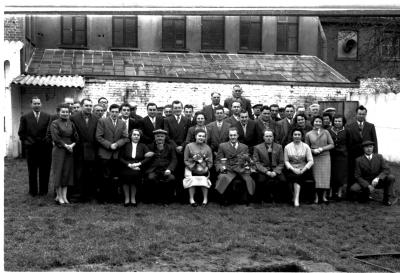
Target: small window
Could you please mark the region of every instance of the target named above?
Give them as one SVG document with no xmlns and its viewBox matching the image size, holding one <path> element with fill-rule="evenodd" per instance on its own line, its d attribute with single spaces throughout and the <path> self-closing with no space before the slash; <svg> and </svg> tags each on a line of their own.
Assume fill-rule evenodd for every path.
<svg viewBox="0 0 400 273">
<path fill-rule="evenodd" d="M 61 41 L 62 45 L 71 46 L 81 47 L 85 47 L 87 43 L 87 20 L 86 16 L 62 16 L 62 37 Z"/>
<path fill-rule="evenodd" d="M 162 20 L 162 46 L 164 50 L 182 50 L 186 49 L 186 16 L 164 16 Z"/>
<path fill-rule="evenodd" d="M 120 16 L 122 17 L 113 16 L 112 21 L 112 41 L 113 47 L 134 48 L 138 48 L 137 41 L 137 16 Z"/>
<path fill-rule="evenodd" d="M 225 24 L 225 20 L 224 16 L 204 16 L 202 17 L 201 48 L 203 50 L 224 50 L 225 48 L 224 42 L 224 38 L 225 30 L 224 32 Z"/>
<path fill-rule="evenodd" d="M 380 46 L 381 56 L 388 59 L 399 59 L 400 57 L 400 33 L 398 32 L 384 32 L 382 40 L 381 38 Z"/>
<path fill-rule="evenodd" d="M 298 16 L 278 16 L 277 27 L 277 51 L 279 52 L 294 53 L 298 53 Z"/>
<path fill-rule="evenodd" d="M 261 16 L 240 16 L 240 49 L 243 50 L 257 51 L 261 51 Z"/>
</svg>

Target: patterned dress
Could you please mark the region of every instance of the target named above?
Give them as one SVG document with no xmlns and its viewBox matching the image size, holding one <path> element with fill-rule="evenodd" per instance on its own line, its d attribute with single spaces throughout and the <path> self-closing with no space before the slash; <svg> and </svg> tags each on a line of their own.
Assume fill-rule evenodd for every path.
<svg viewBox="0 0 400 273">
<path fill-rule="evenodd" d="M 313 169 L 313 173 L 315 184 L 316 189 L 330 189 L 331 170 L 331 166 L 330 153 L 328 150 L 324 150 L 322 153 L 313 155 L 314 162 Z M 318 130 L 314 129 L 306 134 L 305 139 L 306 143 L 310 146 L 311 149 L 314 149 L 326 146 L 330 144 L 334 144 L 330 133 L 326 130 L 322 128 Z"/>
</svg>

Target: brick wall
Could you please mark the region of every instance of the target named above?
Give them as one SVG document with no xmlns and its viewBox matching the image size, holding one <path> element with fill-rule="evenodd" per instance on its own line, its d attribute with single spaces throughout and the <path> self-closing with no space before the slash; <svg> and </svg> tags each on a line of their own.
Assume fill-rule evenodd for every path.
<svg viewBox="0 0 400 273">
<path fill-rule="evenodd" d="M 4 19 L 4 38 L 5 40 L 14 41 L 24 41 L 24 17 L 19 16 L 17 17 L 6 16 Z"/>
<path fill-rule="evenodd" d="M 206 104 L 211 104 L 210 95 L 214 90 L 220 92 L 222 96 L 221 104 L 226 97 L 231 96 L 233 84 L 199 83 L 155 82 L 139 81 L 94 80 L 88 81 L 79 99 L 87 96 L 91 98 L 95 101 L 99 98 L 105 96 L 109 101 L 109 105 L 112 103 L 122 103 L 125 99 L 130 103 L 138 103 L 138 109 L 137 114 L 146 115 L 146 103 L 153 102 L 161 106 L 171 103 L 175 99 L 181 100 L 185 104 L 191 104 L 195 107 L 195 111 L 200 110 Z M 273 103 L 277 103 L 281 106 L 291 103 L 296 106 L 302 104 L 307 106 L 319 100 L 345 100 L 350 91 L 354 92 L 353 88 L 329 87 L 321 87 L 299 86 L 295 87 L 279 85 L 253 85 L 243 84 L 242 87 L 244 91 L 243 95 L 251 100 L 252 104 L 260 103 L 269 105 Z"/>
</svg>

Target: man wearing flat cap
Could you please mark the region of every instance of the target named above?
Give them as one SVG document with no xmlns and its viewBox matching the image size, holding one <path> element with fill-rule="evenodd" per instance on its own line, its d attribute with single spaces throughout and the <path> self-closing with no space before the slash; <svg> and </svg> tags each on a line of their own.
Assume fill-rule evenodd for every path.
<svg viewBox="0 0 400 273">
<path fill-rule="evenodd" d="M 261 110 L 263 106 L 262 104 L 256 104 L 252 107 L 253 111 L 254 119 L 256 122 L 259 118 L 261 114 Z"/>
<path fill-rule="evenodd" d="M 352 185 L 350 189 L 351 192 L 359 194 L 359 201 L 368 201 L 370 193 L 377 189 L 383 188 L 383 204 L 389 206 L 390 206 L 398 200 L 394 197 L 393 190 L 393 186 L 395 182 L 395 177 L 391 174 L 386 162 L 380 154 L 373 153 L 375 142 L 368 140 L 362 143 L 364 154 L 356 159 L 355 172 L 355 178 L 357 182 Z"/>
<path fill-rule="evenodd" d="M 145 183 L 145 191 L 147 196 L 150 197 L 151 201 L 160 202 L 166 207 L 171 201 L 174 189 L 175 177 L 173 174 L 177 164 L 177 158 L 174 144 L 167 141 L 167 136 L 168 132 L 162 129 L 158 129 L 153 131 L 155 142 L 148 145 L 149 149 L 154 153 L 146 171 L 147 179 Z"/>
</svg>

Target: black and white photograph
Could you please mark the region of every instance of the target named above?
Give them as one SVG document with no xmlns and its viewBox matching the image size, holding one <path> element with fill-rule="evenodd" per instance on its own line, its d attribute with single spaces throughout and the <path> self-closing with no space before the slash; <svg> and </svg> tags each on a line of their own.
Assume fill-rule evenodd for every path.
<svg viewBox="0 0 400 273">
<path fill-rule="evenodd" d="M 0 9 L 1 88 L 0 97 L 0 178 L 2 236 L 0 270 L 23 272 L 133 272 L 400 272 L 400 120 L 400 2 L 393 0 L 372 1 L 284 0 L 214 1 L 106 0 L 88 1 L 68 0 L 5 0 Z"/>
</svg>

